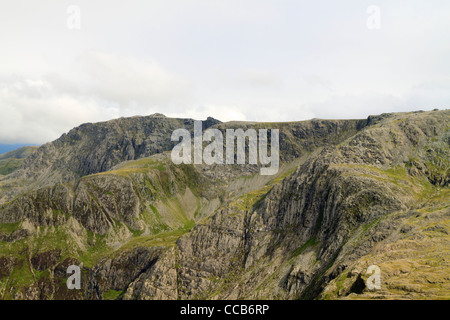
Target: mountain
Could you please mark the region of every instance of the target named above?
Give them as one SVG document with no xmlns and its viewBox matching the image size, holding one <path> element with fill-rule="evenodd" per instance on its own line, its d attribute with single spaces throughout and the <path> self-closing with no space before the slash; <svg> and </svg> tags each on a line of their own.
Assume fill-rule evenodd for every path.
<svg viewBox="0 0 450 320">
<path fill-rule="evenodd" d="M 2 154 L 19 149 L 23 147 L 27 147 L 33 144 L 0 144 L 0 154 Z"/>
<path fill-rule="evenodd" d="M 280 169 L 275 176 L 260 176 L 258 165 L 176 165 L 171 161 L 170 152 L 176 143 L 171 141 L 171 133 L 178 127 L 193 131 L 194 119 L 172 119 L 159 114 L 146 117 L 123 118 L 101 123 L 81 125 L 54 141 L 40 147 L 26 158 L 19 169 L 0 179 L 0 298 L 5 299 L 405 299 L 450 299 L 450 235 L 450 174 L 450 110 L 384 114 L 360 120 L 320 120 L 278 123 L 234 122 L 223 123 L 212 118 L 203 121 L 203 128 L 228 129 L 280 129 Z M 82 268 L 82 290 L 68 290 L 66 268 L 74 264 Z M 381 269 L 382 283 L 381 290 L 366 288 L 367 268 L 376 264 Z"/>
<path fill-rule="evenodd" d="M 38 147 L 32 146 L 24 146 L 26 147 L 21 147 L 15 150 L 10 151 L 0 155 L 0 175 L 7 175 L 13 172 L 18 169 L 21 165 L 24 159 L 31 155 L 35 151 L 36 151 Z"/>
<path fill-rule="evenodd" d="M 38 147 L 36 146 L 26 146 L 1 154 L 0 155 L 0 160 L 11 159 L 24 159 L 36 151 Z"/>
</svg>

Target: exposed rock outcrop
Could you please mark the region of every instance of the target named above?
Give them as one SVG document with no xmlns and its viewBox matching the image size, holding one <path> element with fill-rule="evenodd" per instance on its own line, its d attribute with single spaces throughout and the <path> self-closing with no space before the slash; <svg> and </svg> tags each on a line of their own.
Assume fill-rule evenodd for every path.
<svg viewBox="0 0 450 320">
<path fill-rule="evenodd" d="M 280 128 L 280 154 L 282 166 L 275 177 L 260 177 L 255 166 L 239 166 L 173 165 L 167 152 L 174 146 L 169 137 L 172 130 L 182 127 L 192 130 L 193 120 L 171 119 L 159 115 L 121 119 L 99 124 L 87 124 L 73 130 L 56 141 L 42 147 L 27 159 L 20 170 L 0 181 L 3 201 L 0 208 L 0 269 L 1 297 L 19 299 L 206 299 L 418 298 L 448 298 L 450 280 L 444 273 L 450 270 L 449 233 L 450 111 L 439 111 L 372 116 L 365 120 L 314 120 L 301 122 L 264 124 L 264 128 Z M 66 289 L 64 269 L 70 263 L 81 265 L 83 270 L 83 289 L 76 292 Z M 379 265 L 383 273 L 383 289 L 376 293 L 365 288 L 366 269 L 371 264 Z M 262 123 L 222 123 L 209 117 L 204 123 L 204 128 L 262 128 Z M 26 187 L 20 185 L 22 181 L 31 181 Z M 22 280 L 11 280 L 19 273 Z"/>
</svg>

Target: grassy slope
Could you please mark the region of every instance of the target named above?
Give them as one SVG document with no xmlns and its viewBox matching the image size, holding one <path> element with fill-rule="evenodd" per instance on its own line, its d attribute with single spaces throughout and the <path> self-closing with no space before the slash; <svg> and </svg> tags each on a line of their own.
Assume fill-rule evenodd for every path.
<svg viewBox="0 0 450 320">
<path fill-rule="evenodd" d="M 433 186 L 425 177 L 412 177 L 406 173 L 405 169 L 400 167 L 383 171 L 375 168 L 365 167 L 372 173 L 368 174 L 366 169 L 363 174 L 371 178 L 387 182 L 389 187 L 393 189 L 397 188 L 410 194 L 412 200 L 416 202 L 416 210 L 407 215 L 396 212 L 381 218 L 366 226 L 362 226 L 349 243 L 352 247 L 357 247 L 369 240 L 378 232 L 377 225 L 384 222 L 399 228 L 387 238 L 376 244 L 370 253 L 351 263 L 347 270 L 329 283 L 319 298 L 326 299 L 450 299 L 450 234 L 450 189 Z M 381 291 L 370 291 L 366 289 L 361 293 L 356 294 L 352 288 L 357 278 L 356 274 L 361 273 L 364 281 L 369 275 L 364 274 L 367 267 L 374 264 L 381 268 L 382 286 Z"/>
<path fill-rule="evenodd" d="M 18 169 L 21 165 L 23 161 L 23 159 L 19 159 L 12 158 L 8 159 L 0 160 L 0 175 L 7 175 L 13 172 Z"/>
</svg>

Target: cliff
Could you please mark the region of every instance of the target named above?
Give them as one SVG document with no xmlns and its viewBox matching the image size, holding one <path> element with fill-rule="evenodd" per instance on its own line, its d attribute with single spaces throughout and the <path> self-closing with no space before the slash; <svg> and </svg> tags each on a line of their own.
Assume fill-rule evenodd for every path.
<svg viewBox="0 0 450 320">
<path fill-rule="evenodd" d="M 277 299 L 450 298 L 449 253 L 450 110 L 441 111 L 385 114 L 362 120 L 317 120 L 283 123 L 220 122 L 211 118 L 204 122 L 204 128 L 254 128 L 279 129 L 281 168 L 276 176 L 260 176 L 255 165 L 175 165 L 170 161 L 171 132 L 178 128 L 193 130 L 193 119 L 171 119 L 160 115 L 119 119 L 97 124 L 86 124 L 74 129 L 57 140 L 41 147 L 24 161 L 19 169 L 0 180 L 0 296 L 4 299 Z M 379 292 L 365 289 L 366 268 L 374 263 L 382 269 L 383 285 Z M 83 270 L 82 290 L 67 290 L 65 268 L 71 264 L 81 265 Z"/>
</svg>

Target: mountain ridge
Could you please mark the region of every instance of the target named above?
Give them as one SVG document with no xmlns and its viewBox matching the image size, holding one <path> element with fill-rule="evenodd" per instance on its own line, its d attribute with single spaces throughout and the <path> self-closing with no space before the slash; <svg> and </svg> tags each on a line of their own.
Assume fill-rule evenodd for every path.
<svg viewBox="0 0 450 320">
<path fill-rule="evenodd" d="M 116 299 L 267 299 L 430 298 L 449 297 L 449 281 L 438 278 L 449 266 L 448 238 L 449 226 L 449 182 L 450 110 L 439 111 L 383 114 L 363 120 L 314 120 L 284 123 L 220 122 L 209 117 L 203 126 L 223 130 L 230 128 L 279 128 L 281 171 L 274 177 L 259 177 L 256 166 L 240 166 L 174 165 L 170 160 L 170 131 L 184 126 L 192 131 L 193 119 L 171 119 L 160 116 L 117 119 L 106 123 L 81 125 L 27 158 L 20 169 L 0 181 L 0 281 L 5 289 L 0 294 L 3 299 Z M 364 267 L 377 257 L 386 280 L 382 292 L 355 289 L 365 276 Z M 70 263 L 81 264 L 85 274 L 82 291 L 72 292 L 59 283 L 65 276 L 62 270 Z M 393 268 L 399 257 L 389 260 L 384 256 L 389 252 L 406 255 L 414 268 L 401 265 L 413 275 L 408 283 Z M 429 288 L 418 280 L 424 273 L 426 263 L 439 259 L 434 250 L 413 249 L 424 245 L 430 248 L 440 248 L 441 261 L 426 276 L 435 284 Z M 409 256 L 394 246 L 409 248 Z M 30 182 L 27 187 L 20 186 L 25 180 Z M 35 270 L 46 271 L 38 275 Z"/>
</svg>

